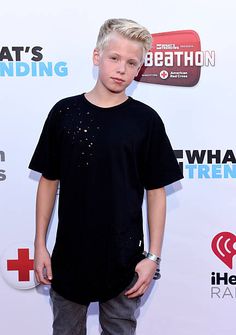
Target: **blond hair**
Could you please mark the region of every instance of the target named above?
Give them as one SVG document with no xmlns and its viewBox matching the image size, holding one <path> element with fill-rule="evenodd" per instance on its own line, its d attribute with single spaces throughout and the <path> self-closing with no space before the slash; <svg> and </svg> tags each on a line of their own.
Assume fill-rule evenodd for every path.
<svg viewBox="0 0 236 335">
<path fill-rule="evenodd" d="M 152 37 L 149 31 L 144 27 L 138 23 L 132 20 L 122 18 L 118 19 L 112 18 L 114 19 L 109 19 L 104 22 L 100 29 L 97 40 L 96 47 L 97 49 L 102 51 L 106 45 L 109 40 L 111 32 L 116 32 L 128 39 L 139 42 L 143 45 L 143 58 L 145 55 L 151 48 L 152 44 Z"/>
</svg>

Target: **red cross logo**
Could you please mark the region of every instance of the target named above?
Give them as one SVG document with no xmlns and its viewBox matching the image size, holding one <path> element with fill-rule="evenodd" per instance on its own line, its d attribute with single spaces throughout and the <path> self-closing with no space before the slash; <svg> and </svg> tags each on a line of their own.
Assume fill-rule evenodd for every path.
<svg viewBox="0 0 236 335">
<path fill-rule="evenodd" d="M 34 260 L 29 258 L 29 248 L 22 248 L 18 249 L 18 259 L 12 260 L 7 260 L 7 270 L 10 271 L 18 271 L 18 281 L 30 281 L 30 271 L 33 270 L 34 266 Z"/>
<path fill-rule="evenodd" d="M 160 73 L 161 80 L 162 79 L 167 79 L 168 77 L 168 72 L 166 70 L 162 70 Z"/>
</svg>

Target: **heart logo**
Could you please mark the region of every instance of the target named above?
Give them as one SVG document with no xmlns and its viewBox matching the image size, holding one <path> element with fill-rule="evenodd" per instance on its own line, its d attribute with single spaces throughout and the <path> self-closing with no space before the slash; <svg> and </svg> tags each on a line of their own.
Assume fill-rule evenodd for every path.
<svg viewBox="0 0 236 335">
<path fill-rule="evenodd" d="M 232 269 L 233 265 L 233 258 L 235 254 L 236 256 L 236 244 L 234 248 L 234 244 L 236 243 L 236 235 L 233 234 L 229 232 L 222 232 L 218 234 L 213 238 L 211 246 L 213 251 L 218 258 L 231 269 Z"/>
</svg>

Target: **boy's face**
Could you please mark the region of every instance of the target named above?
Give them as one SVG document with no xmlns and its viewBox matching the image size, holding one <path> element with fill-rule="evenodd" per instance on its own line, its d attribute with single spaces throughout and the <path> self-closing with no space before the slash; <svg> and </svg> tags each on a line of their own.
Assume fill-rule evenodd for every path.
<svg viewBox="0 0 236 335">
<path fill-rule="evenodd" d="M 106 90 L 113 93 L 123 93 L 138 73 L 142 65 L 143 55 L 143 45 L 139 42 L 130 40 L 121 36 L 120 34 L 116 33 L 112 33 L 108 41 L 103 50 L 99 50 L 95 49 L 93 55 L 93 59 L 94 65 L 98 65 L 99 69 L 98 83 Z"/>
</svg>

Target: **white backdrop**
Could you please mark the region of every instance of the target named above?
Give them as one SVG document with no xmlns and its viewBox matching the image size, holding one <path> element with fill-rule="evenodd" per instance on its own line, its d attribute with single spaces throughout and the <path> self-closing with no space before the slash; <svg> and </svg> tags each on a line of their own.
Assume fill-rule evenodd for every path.
<svg viewBox="0 0 236 335">
<path fill-rule="evenodd" d="M 130 2 L 122 0 L 114 4 L 106 0 L 96 2 L 68 0 L 64 2 L 43 0 L 37 4 L 27 0 L 2 4 L 0 14 L 1 44 L 2 49 L 0 63 L 0 244 L 1 265 L 0 288 L 0 333 L 6 335 L 20 334 L 29 335 L 51 335 L 52 312 L 48 294 L 48 287 L 29 288 L 33 281 L 33 274 L 28 263 L 30 278 L 20 283 L 17 270 L 9 270 L 8 266 L 19 266 L 7 261 L 17 259 L 17 249 L 28 248 L 34 237 L 35 193 L 39 176 L 29 171 L 27 167 L 42 128 L 43 123 L 52 105 L 60 99 L 86 91 L 93 87 L 96 77 L 91 58 L 99 27 L 108 17 L 126 17 L 134 19 L 146 26 L 153 33 L 190 29 L 196 31 L 200 36 L 202 50 L 214 50 L 216 55 L 215 66 L 202 67 L 199 83 L 193 87 L 183 87 L 138 83 L 134 83 L 128 91 L 134 98 L 142 100 L 156 109 L 163 119 L 174 149 L 180 150 L 184 157 L 178 160 L 183 163 L 185 179 L 167 188 L 168 194 L 168 206 L 167 221 L 161 266 L 162 279 L 154 283 L 143 300 L 138 321 L 137 335 L 145 334 L 152 335 L 218 335 L 235 333 L 236 329 L 234 305 L 236 300 L 235 284 L 236 264 L 233 260 L 232 270 L 222 259 L 231 260 L 235 253 L 235 225 L 236 191 L 235 182 L 236 174 L 234 157 L 236 153 L 235 138 L 235 125 L 236 119 L 234 103 L 235 85 L 235 70 L 234 61 L 236 49 L 234 22 L 235 4 L 232 0 L 222 2 L 197 0 L 162 1 L 155 0 Z M 32 69 L 25 75 L 31 65 L 32 47 L 41 46 L 42 62 L 52 62 L 52 75 L 40 76 L 36 70 Z M 195 162 L 193 179 L 189 173 L 187 150 L 194 151 L 211 150 L 221 156 L 219 160 Z M 99 335 L 97 303 L 92 303 L 89 308 L 88 323 L 88 335 Z M 21 76 L 14 71 L 4 76 L 4 64 L 12 58 L 12 66 L 16 66 L 15 60 L 21 61 Z M 212 247 L 221 259 L 213 252 L 211 245 L 213 238 L 220 232 L 232 233 L 221 246 L 220 241 Z M 48 239 L 48 247 L 52 251 L 56 227 L 56 217 L 55 213 Z M 212 272 L 225 277 L 225 282 L 215 283 L 211 280 Z M 203 169 L 209 169 L 208 178 L 197 173 Z M 146 232 L 146 204 L 144 200 L 143 211 Z M 231 175 L 223 175 L 226 167 L 232 170 Z M 227 159 L 223 161 L 227 149 L 231 151 Z M 23 49 L 11 50 L 17 46 Z M 32 251 L 28 258 L 33 259 Z"/>
</svg>

